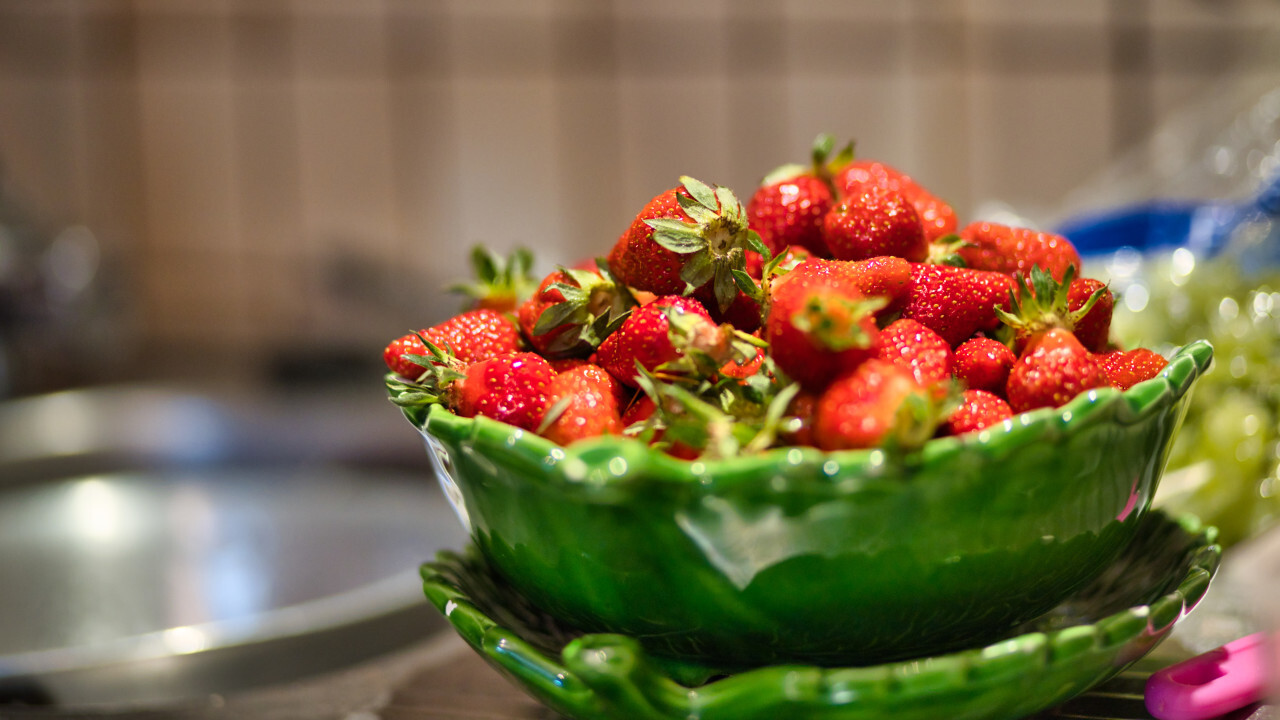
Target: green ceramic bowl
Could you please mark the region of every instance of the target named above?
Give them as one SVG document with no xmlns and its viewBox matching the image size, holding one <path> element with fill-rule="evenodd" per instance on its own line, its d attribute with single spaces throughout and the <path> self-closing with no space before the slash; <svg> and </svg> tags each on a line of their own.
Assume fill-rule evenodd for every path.
<svg viewBox="0 0 1280 720">
<path fill-rule="evenodd" d="M 618 633 L 638 639 L 650 654 L 746 668 L 780 662 L 857 665 L 935 654 L 986 643 L 1042 615 L 1101 573 L 1133 539 L 1147 510 L 1192 386 L 1212 360 L 1212 347 L 1201 341 L 1179 350 L 1162 374 L 1123 393 L 1110 388 L 1089 391 L 1060 408 L 1029 412 L 979 434 L 932 440 L 918 453 L 898 457 L 878 450 L 825 453 L 807 448 L 782 448 L 758 455 L 705 463 L 673 459 L 634 440 L 614 437 L 582 442 L 566 448 L 488 418 L 462 419 L 437 406 L 405 412 L 424 435 L 442 486 L 487 562 L 525 598 L 560 622 L 584 631 Z"/>
<path fill-rule="evenodd" d="M 823 667 L 789 664 L 756 668 L 735 674 L 690 662 L 673 662 L 648 655 L 632 638 L 614 634 L 580 634 L 557 624 L 515 592 L 471 547 L 463 554 L 444 552 L 422 568 L 425 595 L 467 643 L 488 663 L 526 692 L 563 715 L 580 720 L 643 718 L 650 720 L 774 720 L 778 718 L 821 720 L 937 720 L 944 717 L 971 720 L 1009 720 L 1054 707 L 1095 686 L 1099 695 L 1064 706 L 1052 717 L 1102 717 L 1102 701 L 1120 707 L 1133 699 L 1103 699 L 1118 689 L 1097 686 L 1152 650 L 1203 597 L 1222 556 L 1215 529 L 1203 527 L 1192 517 L 1173 519 L 1154 511 L 1144 517 L 1139 535 L 1103 573 L 1050 612 L 993 643 L 948 654 L 861 667 Z"/>
</svg>

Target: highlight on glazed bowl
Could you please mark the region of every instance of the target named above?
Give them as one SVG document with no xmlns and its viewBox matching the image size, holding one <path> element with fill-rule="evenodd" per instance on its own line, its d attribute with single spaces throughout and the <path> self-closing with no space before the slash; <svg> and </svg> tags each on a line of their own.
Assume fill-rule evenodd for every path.
<svg viewBox="0 0 1280 720">
<path fill-rule="evenodd" d="M 621 633 L 636 638 L 653 655 L 753 666 L 781 662 L 849 665 L 882 662 L 976 646 L 1043 614 L 1102 572 L 1133 539 L 1149 506 L 1193 384 L 1213 359 L 1210 344 L 1198 341 L 1179 350 L 1160 374 L 1125 391 L 1109 387 L 1089 390 L 1062 406 L 1026 412 L 978 433 L 933 439 L 911 453 L 865 450 L 824 452 L 805 447 L 780 447 L 752 456 L 693 462 L 672 457 L 631 438 L 609 436 L 562 447 L 534 434 L 484 417 L 460 418 L 439 405 L 403 408 L 406 416 L 423 434 L 438 478 L 479 550 L 500 576 L 541 611 L 581 631 Z"/>
</svg>

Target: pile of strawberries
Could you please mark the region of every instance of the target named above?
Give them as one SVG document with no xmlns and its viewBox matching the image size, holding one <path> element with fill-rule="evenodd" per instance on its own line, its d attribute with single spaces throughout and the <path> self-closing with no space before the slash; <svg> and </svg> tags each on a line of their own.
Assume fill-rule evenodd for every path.
<svg viewBox="0 0 1280 720">
<path fill-rule="evenodd" d="M 485 415 L 565 444 L 600 435 L 629 434 L 681 458 L 726 457 L 782 445 L 809 445 L 828 450 L 877 447 L 910 451 L 933 437 L 978 431 L 1034 408 L 1059 406 L 1085 390 L 1109 385 L 1125 389 L 1160 372 L 1167 361 L 1149 349 L 1120 350 L 1108 340 L 1114 297 L 1104 282 L 1079 276 L 1080 257 L 1066 237 L 979 221 L 957 230 L 956 212 L 910 177 L 880 162 L 853 159 L 852 144 L 838 151 L 825 134 L 815 142 L 811 164 L 784 166 L 765 177 L 745 208 L 730 190 L 686 178 L 644 206 L 604 258 L 556 269 L 533 288 L 528 251 L 518 250 L 506 261 L 479 249 L 473 255 L 481 284 L 470 288 L 472 308 L 440 324 L 395 339 L 385 350 L 391 399 L 404 406 L 439 404 L 464 417 Z"/>
</svg>

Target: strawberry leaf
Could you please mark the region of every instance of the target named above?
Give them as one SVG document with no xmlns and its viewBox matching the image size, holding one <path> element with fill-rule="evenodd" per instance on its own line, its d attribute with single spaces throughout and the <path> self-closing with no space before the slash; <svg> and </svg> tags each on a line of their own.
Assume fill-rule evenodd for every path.
<svg viewBox="0 0 1280 720">
<path fill-rule="evenodd" d="M 696 179 L 689 176 L 681 176 L 680 181 L 689 195 L 705 208 L 713 212 L 718 214 L 719 206 L 715 190 L 706 184 Z"/>
<path fill-rule="evenodd" d="M 573 399 L 571 395 L 566 395 L 556 400 L 545 412 L 542 419 L 534 433 L 540 435 L 544 434 L 547 429 L 563 415 L 570 405 Z"/>
<path fill-rule="evenodd" d="M 833 134 L 826 133 L 820 133 L 815 139 L 811 151 L 811 157 L 813 168 L 820 168 L 824 166 L 834 149 L 836 140 Z"/>
<path fill-rule="evenodd" d="M 826 174 L 834 174 L 854 161 L 855 155 L 855 145 L 853 141 L 850 141 L 837 153 L 826 162 L 825 166 Z"/>
<path fill-rule="evenodd" d="M 670 219 L 654 219 L 645 221 L 650 227 L 654 228 L 653 240 L 663 247 L 679 254 L 687 254 L 696 252 L 707 247 L 707 242 L 697 230 L 697 226 Z"/>
<path fill-rule="evenodd" d="M 516 248 L 505 259 L 483 246 L 477 246 L 472 249 L 470 257 L 474 281 L 450 285 L 448 291 L 465 295 L 478 302 L 501 300 L 515 304 L 532 294 L 537 284 L 531 273 L 533 262 L 533 253 L 525 247 Z"/>
<path fill-rule="evenodd" d="M 715 196 L 718 202 L 719 210 L 719 214 L 724 217 L 735 225 L 742 226 L 746 224 L 745 215 L 745 211 L 733 192 L 729 189 L 724 187 L 717 187 L 715 190 Z"/>
<path fill-rule="evenodd" d="M 734 280 L 737 287 L 742 293 L 758 302 L 762 300 L 763 293 L 760 285 L 745 270 L 739 269 L 734 269 L 731 271 Z"/>
<path fill-rule="evenodd" d="M 540 314 L 533 328 L 533 335 L 544 335 L 568 323 L 581 319 L 587 312 L 582 305 L 567 301 L 549 306 Z"/>
<path fill-rule="evenodd" d="M 737 298 L 738 288 L 734 269 L 722 263 L 714 265 L 714 293 L 720 312 L 725 312 Z"/>
<path fill-rule="evenodd" d="M 791 318 L 792 324 L 822 346 L 833 351 L 870 347 L 873 339 L 863 326 L 861 321 L 886 305 L 888 301 L 884 297 L 854 298 L 828 294 L 814 293 Z"/>
<path fill-rule="evenodd" d="M 680 276 L 691 288 L 696 289 L 710 281 L 717 274 L 717 267 L 709 253 L 693 253 L 681 268 Z"/>
<path fill-rule="evenodd" d="M 759 233 L 753 230 L 748 230 L 745 237 L 748 248 L 760 254 L 766 263 L 773 259 L 771 252 L 767 246 L 763 241 Z"/>
<path fill-rule="evenodd" d="M 677 195 L 677 201 L 683 211 L 696 223 L 700 226 L 705 226 L 717 220 L 720 216 L 717 210 L 713 208 L 708 208 L 690 196 L 686 195 Z"/>
</svg>

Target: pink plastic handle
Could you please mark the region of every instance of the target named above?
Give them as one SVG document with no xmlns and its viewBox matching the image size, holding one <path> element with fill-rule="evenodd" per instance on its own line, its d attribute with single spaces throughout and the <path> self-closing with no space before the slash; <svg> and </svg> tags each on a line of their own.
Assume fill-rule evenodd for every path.
<svg viewBox="0 0 1280 720">
<path fill-rule="evenodd" d="M 1240 639 L 1157 672 L 1150 677 L 1145 688 L 1145 704 L 1150 714 L 1159 720 L 1208 720 L 1261 701 L 1268 695 L 1272 659 L 1269 655 L 1272 637 L 1264 633 L 1257 633 Z"/>
</svg>

